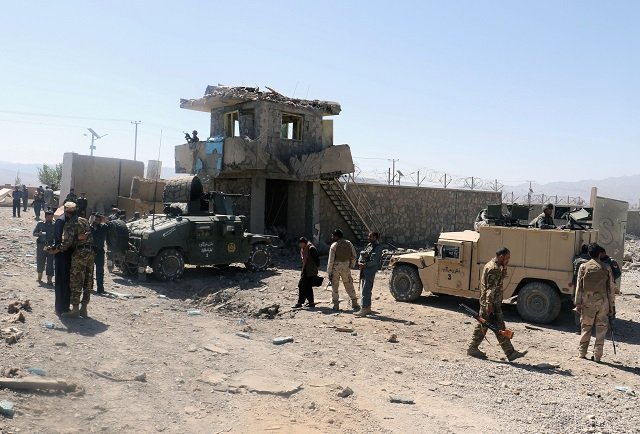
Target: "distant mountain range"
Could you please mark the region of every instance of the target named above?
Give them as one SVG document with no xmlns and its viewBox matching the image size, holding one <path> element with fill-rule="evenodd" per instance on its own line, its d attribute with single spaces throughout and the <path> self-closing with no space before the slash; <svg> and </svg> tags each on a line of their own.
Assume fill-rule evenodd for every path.
<svg viewBox="0 0 640 434">
<path fill-rule="evenodd" d="M 602 180 L 586 180 L 571 182 L 560 181 L 543 184 L 532 183 L 533 194 L 537 199 L 542 193 L 547 197 L 558 195 L 563 198 L 568 196 L 572 198 L 580 197 L 588 204 L 592 187 L 598 187 L 598 195 L 629 202 L 630 206 L 637 208 L 640 200 L 640 174 L 629 176 L 607 178 Z M 22 183 L 32 187 L 40 184 L 37 177 L 37 170 L 42 164 L 28 164 L 0 161 L 0 185 L 13 184 L 18 173 Z M 503 194 L 509 196 L 512 192 L 517 202 L 525 202 L 529 189 L 529 184 L 523 184 L 503 187 Z M 163 166 L 161 173 L 164 179 L 170 178 L 176 175 L 173 167 Z M 383 183 L 373 179 L 358 179 L 362 182 L 377 183 Z"/>
</svg>

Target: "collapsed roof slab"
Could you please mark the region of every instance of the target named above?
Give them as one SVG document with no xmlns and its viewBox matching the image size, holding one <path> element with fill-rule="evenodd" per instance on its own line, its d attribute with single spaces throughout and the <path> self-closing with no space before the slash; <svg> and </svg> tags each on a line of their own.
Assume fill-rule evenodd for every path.
<svg viewBox="0 0 640 434">
<path fill-rule="evenodd" d="M 298 99 L 287 97 L 271 89 L 267 92 L 260 91 L 259 87 L 238 87 L 216 86 L 207 86 L 204 97 L 197 99 L 180 99 L 180 108 L 206 112 L 210 112 L 214 109 L 226 107 L 248 102 L 261 101 L 282 104 L 298 108 L 305 108 L 315 110 L 321 112 L 323 116 L 330 116 L 337 115 L 342 111 L 339 103 L 327 101 Z"/>
</svg>

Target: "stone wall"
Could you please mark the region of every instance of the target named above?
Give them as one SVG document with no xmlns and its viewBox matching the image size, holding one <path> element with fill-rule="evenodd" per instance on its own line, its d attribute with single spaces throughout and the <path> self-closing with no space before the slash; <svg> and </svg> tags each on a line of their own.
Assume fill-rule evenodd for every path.
<svg viewBox="0 0 640 434">
<path fill-rule="evenodd" d="M 358 184 L 350 187 L 359 189 L 368 199 L 374 208 L 373 211 L 381 221 L 381 235 L 383 240 L 400 246 L 413 247 L 423 247 L 436 241 L 440 232 L 457 231 L 472 229 L 477 213 L 488 204 L 501 202 L 501 193 L 495 192 L 416 187 L 394 186 L 370 184 Z M 322 203 L 322 227 L 330 226 L 345 227 L 346 225 L 325 194 Z"/>
<path fill-rule="evenodd" d="M 640 211 L 628 211 L 627 228 L 627 233 L 635 235 L 640 237 Z"/>
</svg>

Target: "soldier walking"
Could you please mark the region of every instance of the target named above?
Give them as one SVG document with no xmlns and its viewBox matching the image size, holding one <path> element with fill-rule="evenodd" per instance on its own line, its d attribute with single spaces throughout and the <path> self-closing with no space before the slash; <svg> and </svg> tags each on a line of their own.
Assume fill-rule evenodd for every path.
<svg viewBox="0 0 640 434">
<path fill-rule="evenodd" d="M 36 220 L 40 221 L 40 215 L 44 205 L 44 195 L 43 197 L 44 191 L 41 185 L 34 193 L 33 201 L 32 203 Z"/>
<path fill-rule="evenodd" d="M 62 314 L 62 318 L 78 318 L 81 316 L 88 319 L 87 306 L 90 300 L 90 292 L 93 286 L 93 275 L 94 257 L 90 224 L 86 219 L 77 216 L 77 209 L 75 203 L 69 202 L 64 204 L 66 222 L 59 251 L 63 252 L 73 247 L 71 255 L 70 284 L 71 295 L 70 298 L 72 310 Z"/>
<path fill-rule="evenodd" d="M 615 316 L 615 288 L 613 284 L 610 270 L 608 266 L 600 261 L 601 248 L 596 244 L 590 244 L 588 253 L 591 259 L 579 267 L 575 298 L 576 311 L 580 313 L 581 331 L 581 337 L 579 345 L 579 358 L 586 358 L 594 324 L 596 328 L 596 336 L 592 359 L 599 363 L 603 354 L 604 341 L 608 328 L 610 316 Z"/>
<path fill-rule="evenodd" d="M 94 261 L 95 267 L 96 291 L 99 296 L 105 293 L 104 284 L 105 251 L 104 246 L 109 228 L 105 217 L 100 213 L 95 213 L 95 220 L 91 226 L 91 228 L 93 239 L 93 247 L 95 255 Z"/>
<path fill-rule="evenodd" d="M 299 246 L 302 266 L 301 276 L 298 285 L 299 293 L 298 302 L 292 307 L 296 309 L 301 308 L 305 300 L 308 302 L 307 307 L 311 308 L 315 307 L 313 288 L 313 281 L 318 277 L 319 257 L 316 247 L 304 237 L 301 237 L 298 242 Z"/>
<path fill-rule="evenodd" d="M 47 286 L 53 286 L 54 266 L 54 256 L 46 254 L 44 250 L 45 246 L 52 246 L 54 243 L 54 234 L 53 211 L 49 210 L 45 210 L 45 221 L 39 221 L 33 231 L 33 236 L 37 236 L 36 245 L 37 275 L 37 283 L 42 284 L 43 273 L 46 265 Z"/>
<path fill-rule="evenodd" d="M 503 292 L 503 281 L 507 274 L 507 268 L 510 258 L 510 252 L 505 246 L 496 252 L 496 256 L 484 266 L 481 277 L 480 296 L 480 316 L 486 320 L 493 323 L 501 330 L 505 329 L 506 327 L 502 310 Z M 479 322 L 475 328 L 471 342 L 467 351 L 467 355 L 478 358 L 485 359 L 487 358 L 486 354 L 479 349 L 488 329 Z M 526 355 L 528 351 L 520 352 L 515 349 L 509 339 L 495 331 L 498 341 L 509 361 L 513 361 Z"/>
<path fill-rule="evenodd" d="M 372 313 L 371 307 L 372 291 L 376 274 L 381 265 L 382 257 L 382 247 L 379 241 L 379 234 L 376 232 L 370 232 L 368 235 L 369 242 L 367 246 L 360 254 L 358 261 L 358 266 L 360 270 L 360 279 L 362 283 L 362 309 L 355 315 L 364 317 Z"/>
<path fill-rule="evenodd" d="M 355 265 L 356 253 L 355 249 L 351 242 L 345 239 L 343 233 L 340 229 L 336 229 L 332 234 L 332 244 L 330 248 L 327 269 L 328 276 L 332 286 L 332 293 L 333 311 L 339 311 L 339 287 L 341 279 L 348 295 L 351 299 L 353 311 L 360 310 L 351 272 L 351 268 Z"/>
<path fill-rule="evenodd" d="M 16 217 L 16 212 L 18 217 L 22 216 L 21 215 L 21 203 L 22 193 L 17 185 L 12 193 L 12 201 L 13 213 L 13 217 Z"/>
</svg>

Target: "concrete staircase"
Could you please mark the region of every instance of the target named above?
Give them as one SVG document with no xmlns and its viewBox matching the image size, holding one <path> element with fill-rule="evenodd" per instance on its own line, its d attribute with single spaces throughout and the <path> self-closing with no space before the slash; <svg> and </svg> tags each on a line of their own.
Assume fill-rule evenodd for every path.
<svg viewBox="0 0 640 434">
<path fill-rule="evenodd" d="M 382 230 L 380 221 L 373 209 L 366 195 L 359 187 L 352 175 L 350 174 L 342 177 L 321 181 L 321 186 L 356 237 L 356 241 L 363 243 L 367 243 L 368 233 L 373 230 L 379 232 Z"/>
</svg>

